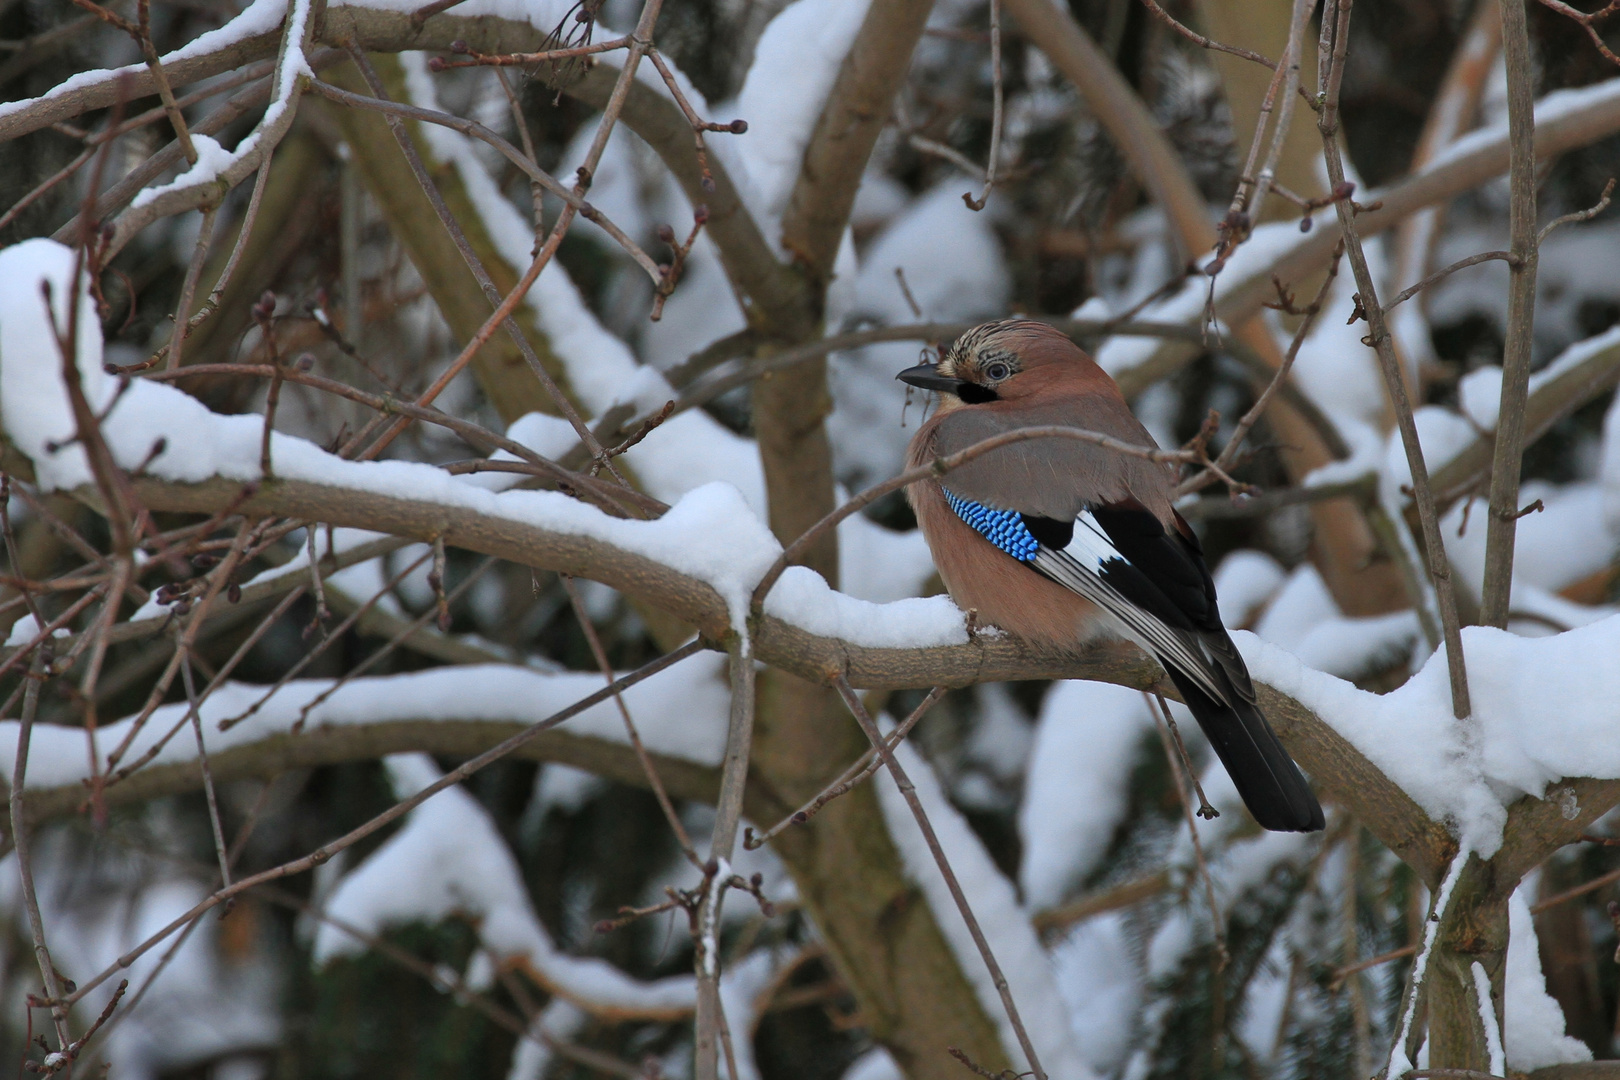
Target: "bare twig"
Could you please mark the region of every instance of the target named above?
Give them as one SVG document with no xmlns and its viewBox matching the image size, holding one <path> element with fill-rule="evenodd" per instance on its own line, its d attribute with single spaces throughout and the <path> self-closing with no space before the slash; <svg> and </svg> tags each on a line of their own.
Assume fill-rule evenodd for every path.
<svg viewBox="0 0 1620 1080">
<path fill-rule="evenodd" d="M 316 537 L 317 529 L 315 523 L 311 523 L 306 526 L 306 545 L 311 584 L 316 600 L 315 624 L 322 627 L 331 616 L 327 602 L 319 564 L 316 545 Z"/>
<path fill-rule="evenodd" d="M 507 101 L 525 158 L 538 167 L 538 157 L 520 99 L 503 71 L 497 66 L 493 71 Z M 543 194 L 545 187 L 539 180 L 531 177 L 530 182 L 531 201 L 534 224 L 534 247 L 531 252 L 531 257 L 537 252 L 542 242 L 543 232 Z"/>
<path fill-rule="evenodd" d="M 978 198 L 974 198 L 970 193 L 964 193 L 963 198 L 966 205 L 972 210 L 979 211 L 985 207 L 989 195 L 999 178 L 999 163 L 1002 139 L 1004 106 L 1004 96 L 1002 67 L 1001 0 L 990 0 L 990 33 L 992 68 L 992 91 L 993 107 L 991 141 L 983 188 Z"/>
<path fill-rule="evenodd" d="M 1344 241 L 1356 280 L 1359 296 L 1395 413 L 1412 477 L 1413 494 L 1418 505 L 1429 573 L 1433 582 L 1446 650 L 1454 715 L 1461 719 L 1472 713 L 1451 569 L 1440 532 L 1435 502 L 1404 379 L 1357 229 L 1354 206 L 1346 199 L 1336 204 Z M 1339 148 L 1339 94 L 1347 46 L 1351 0 L 1335 0 L 1336 7 L 1323 16 L 1322 39 L 1325 51 L 1331 46 L 1328 65 L 1321 71 L 1322 108 L 1318 119 L 1330 181 L 1336 188 L 1346 180 Z"/>
<path fill-rule="evenodd" d="M 1277 65 L 1261 106 L 1247 160 L 1222 227 L 1221 243 L 1215 259 L 1205 270 L 1212 276 L 1223 266 L 1234 248 L 1245 240 L 1263 212 L 1265 202 L 1274 182 L 1276 167 L 1289 134 L 1302 63 L 1305 26 L 1314 7 L 1308 0 L 1295 0 L 1290 22 L 1290 33 L 1281 64 Z M 1277 105 L 1280 94 L 1281 106 L 1262 165 L 1258 163 L 1273 110 Z"/>
<path fill-rule="evenodd" d="M 1540 901 L 1530 907 L 1533 915 L 1567 902 L 1620 880 L 1620 869 L 1617 869 Z"/>
<path fill-rule="evenodd" d="M 914 149 L 922 153 L 937 157 L 954 165 L 969 176 L 983 183 L 987 175 L 984 169 L 964 154 L 946 144 L 913 132 L 906 135 L 907 143 Z"/>
<path fill-rule="evenodd" d="M 1499 260 L 1507 262 L 1511 266 L 1516 260 L 1516 256 L 1507 251 L 1488 251 L 1463 258 L 1432 274 L 1400 292 L 1383 307 L 1386 314 L 1400 304 L 1459 270 L 1488 261 Z"/>
<path fill-rule="evenodd" d="M 799 809 L 762 834 L 756 835 L 751 828 L 745 830 L 744 847 L 748 850 L 757 850 L 792 825 L 806 823 L 827 804 L 852 790 L 873 774 L 882 763 L 875 750 L 868 750 L 836 780 Z M 935 687 L 886 739 L 891 748 L 899 744 L 916 724 L 945 693 L 945 687 Z"/>
<path fill-rule="evenodd" d="M 1218 906 L 1189 795 L 1189 787 L 1196 784 L 1189 761 L 1178 757 L 1172 738 L 1172 719 L 1163 698 L 1156 695 L 1144 695 L 1150 698 L 1150 709 L 1156 699 L 1158 706 L 1155 716 L 1157 731 L 1172 774 L 1195 856 L 1195 861 L 1209 910 L 1216 951 L 1215 971 L 1217 976 L 1230 961 L 1223 919 Z M 1197 816 L 1204 817 L 1206 807 L 1213 813 L 1213 808 L 1209 807 L 1200 790 L 1197 794 L 1201 804 Z"/>
<path fill-rule="evenodd" d="M 700 187 L 706 192 L 715 192 L 715 184 L 709 163 L 703 136 L 704 132 L 722 132 L 743 135 L 748 129 L 747 122 L 740 119 L 724 124 L 701 120 L 681 89 L 679 83 L 656 49 L 649 48 L 646 55 L 656 69 L 693 130 L 695 154 L 699 169 Z"/>
<path fill-rule="evenodd" d="M 701 870 L 703 865 L 688 834 L 644 745 L 623 696 L 615 692 L 614 699 L 624 724 L 628 738 L 661 809 L 685 856 L 692 865 Z M 568 596 L 578 624 L 605 679 L 611 684 L 614 672 L 572 575 L 562 574 L 559 578 Z"/>
<path fill-rule="evenodd" d="M 1174 720 L 1162 695 L 1155 693 L 1150 695 L 1156 703 L 1175 750 L 1186 779 L 1190 784 L 1199 804 L 1196 814 L 1198 818 L 1209 820 L 1220 816 L 1219 812 L 1209 802 L 1204 792 L 1177 725 Z"/>
<path fill-rule="evenodd" d="M 138 22 L 134 36 L 151 73 L 166 113 L 175 132 L 176 138 L 189 165 L 195 165 L 198 159 L 184 116 L 179 107 L 150 34 L 150 0 L 137 0 L 137 12 Z"/>
<path fill-rule="evenodd" d="M 1540 0 L 1542 5 L 1571 19 L 1581 25 L 1600 53 L 1613 63 L 1620 65 L 1620 58 L 1605 43 L 1595 24 L 1620 10 L 1620 0 L 1612 0 L 1601 9 L 1589 13 L 1581 12 L 1561 0 Z"/>
<path fill-rule="evenodd" d="M 1222 43 L 1197 33 L 1175 19 L 1155 0 L 1142 0 L 1143 4 L 1155 18 L 1182 37 L 1203 48 L 1227 53 L 1259 64 L 1269 69 L 1275 69 L 1277 64 L 1260 54 L 1247 49 Z"/>
<path fill-rule="evenodd" d="M 273 479 L 272 440 L 281 384 L 283 380 L 283 367 L 275 342 L 273 318 L 277 302 L 274 293 L 266 291 L 252 310 L 253 316 L 259 324 L 271 362 L 271 377 L 266 399 L 260 455 L 260 473 L 264 480 Z M 171 360 L 178 359 L 177 354 L 173 354 Z"/>
<path fill-rule="evenodd" d="M 909 777 L 844 676 L 840 674 L 834 680 L 835 688 L 888 769 L 916 821 L 998 992 L 1004 1009 L 1035 1080 L 1047 1080 L 1047 1075 L 1040 1062 L 1005 978 L 970 906 Z"/>
<path fill-rule="evenodd" d="M 1516 260 L 1509 263 L 1509 284 L 1500 397 L 1489 492 L 1484 575 L 1481 590 L 1480 623 L 1505 629 L 1509 612 L 1529 375 L 1532 358 L 1535 288 L 1539 256 L 1537 244 L 1536 155 L 1534 144 L 1534 74 L 1525 6 L 1528 0 L 1502 0 L 1503 52 L 1506 68 L 1509 138 L 1509 248 Z"/>
<path fill-rule="evenodd" d="M 47 945 L 32 870 L 29 830 L 23 798 L 32 730 L 37 713 L 40 691 L 50 651 L 47 646 L 35 652 L 31 663 L 18 736 L 10 794 L 10 815 L 12 826 L 12 842 L 16 852 L 23 901 L 35 953 L 47 997 L 46 1005 L 51 1011 L 60 1046 L 64 1050 L 70 1043 L 67 1024 L 68 1003 L 64 1000 L 62 987 Z"/>
<path fill-rule="evenodd" d="M 1336 989 L 1347 978 L 1362 971 L 1413 955 L 1419 950 L 1416 944 L 1402 947 L 1392 951 L 1346 965 L 1334 970 L 1329 981 L 1329 989 Z"/>
<path fill-rule="evenodd" d="M 1606 183 L 1598 202 L 1589 208 L 1560 216 L 1542 228 L 1536 236 L 1536 244 L 1538 248 L 1545 240 L 1548 235 L 1556 229 L 1568 224 L 1583 222 L 1591 219 L 1606 210 L 1610 204 L 1616 181 L 1612 176 Z"/>
<path fill-rule="evenodd" d="M 528 67 L 596 55 L 629 47 L 632 38 L 626 36 L 589 44 L 527 53 L 487 54 L 466 47 L 456 48 L 453 41 L 451 52 L 471 58 L 464 61 L 446 61 L 438 57 L 429 60 L 429 69 L 438 72 L 461 67 L 484 66 L 519 66 Z"/>
<path fill-rule="evenodd" d="M 738 1075 L 729 1038 L 724 1038 L 725 1024 L 719 990 L 719 920 L 724 891 L 732 875 L 730 865 L 740 821 L 752 743 L 755 708 L 755 668 L 749 637 L 738 633 L 730 648 L 731 703 L 718 806 L 702 896 L 694 918 L 698 992 L 695 1025 L 695 1074 L 698 1080 L 716 1080 L 718 1073 L 718 1043 L 724 1040 L 729 1077 Z"/>
<path fill-rule="evenodd" d="M 168 352 L 168 366 L 171 370 L 181 366 L 184 340 L 190 331 L 189 312 L 197 283 L 212 244 L 212 236 L 218 207 L 210 207 L 204 210 L 192 257 L 186 271 L 173 320 L 174 328 Z"/>
<path fill-rule="evenodd" d="M 188 701 L 188 713 L 194 733 L 213 838 L 215 844 L 222 884 L 226 886 L 230 885 L 230 864 L 211 769 L 200 718 L 198 697 L 192 672 L 191 658 L 187 656 L 182 659 L 181 674 Z"/>
<path fill-rule="evenodd" d="M 1171 876 L 1168 870 L 1162 869 L 1083 896 L 1059 907 L 1037 912 L 1032 917 L 1031 921 L 1036 930 L 1043 933 L 1054 932 L 1101 913 L 1130 907 L 1162 894 L 1171 887 Z"/>
</svg>

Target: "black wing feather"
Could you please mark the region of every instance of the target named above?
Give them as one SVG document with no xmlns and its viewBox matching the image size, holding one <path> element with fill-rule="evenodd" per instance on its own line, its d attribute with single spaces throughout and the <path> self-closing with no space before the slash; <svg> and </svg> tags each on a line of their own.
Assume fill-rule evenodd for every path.
<svg viewBox="0 0 1620 1080">
<path fill-rule="evenodd" d="M 1247 668 L 1221 622 L 1214 585 L 1196 538 L 1188 532 L 1166 530 L 1156 517 L 1136 503 L 1091 507 L 1090 513 L 1122 558 L 1104 561 L 1096 574 L 1106 586 L 1168 627 L 1181 646 L 1172 651 L 1154 650 L 1228 771 L 1247 807 L 1262 827 L 1278 831 L 1316 831 L 1324 826 L 1323 812 L 1313 793 L 1255 704 L 1255 693 Z M 1022 516 L 1027 528 L 1042 545 L 1062 550 L 1073 536 L 1074 524 Z"/>
</svg>

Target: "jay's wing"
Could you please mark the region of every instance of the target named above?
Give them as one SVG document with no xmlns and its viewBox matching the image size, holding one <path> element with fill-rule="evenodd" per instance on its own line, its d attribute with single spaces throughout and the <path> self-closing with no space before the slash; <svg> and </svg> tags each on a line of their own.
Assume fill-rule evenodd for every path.
<svg viewBox="0 0 1620 1080">
<path fill-rule="evenodd" d="M 1177 516 L 1174 532 L 1135 500 L 1090 506 L 1068 521 L 994 508 L 945 489 L 947 501 L 960 518 L 1003 551 L 1108 612 L 1158 657 L 1228 770 L 1246 804 L 1263 828 L 1312 832 L 1325 824 L 1321 807 L 1256 706 L 1254 687 L 1245 665 L 1220 621 L 1214 587 L 1196 539 Z"/>
<path fill-rule="evenodd" d="M 1138 504 L 1127 503 L 1083 509 L 1072 522 L 989 507 L 945 490 L 946 499 L 958 516 L 1002 550 L 1107 612 L 1160 658 L 1217 702 L 1228 704 L 1232 693 L 1252 703 L 1253 689 L 1247 671 L 1219 620 L 1212 583 L 1195 540 L 1167 534 L 1156 518 Z M 1238 677 L 1220 679 L 1222 671 Z"/>
</svg>

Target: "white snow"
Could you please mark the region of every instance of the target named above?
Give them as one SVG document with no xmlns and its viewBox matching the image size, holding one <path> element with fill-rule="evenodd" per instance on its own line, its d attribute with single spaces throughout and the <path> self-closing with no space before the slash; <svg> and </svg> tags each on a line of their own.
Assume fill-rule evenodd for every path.
<svg viewBox="0 0 1620 1080">
<path fill-rule="evenodd" d="M 306 728 L 364 725 L 427 718 L 440 722 L 503 721 L 534 724 L 603 687 L 601 675 L 587 672 L 548 674 L 508 665 L 467 665 L 353 680 L 309 711 Z M 644 743 L 651 751 L 705 764 L 719 762 L 728 712 L 728 695 L 718 656 L 694 657 L 623 692 Z M 266 688 L 227 681 L 200 707 L 211 755 L 291 730 L 307 704 L 332 688 L 331 680 L 293 680 L 276 693 L 248 721 L 218 732 L 217 721 L 243 713 L 263 695 Z M 86 733 L 79 727 L 37 724 L 32 731 L 27 786 L 54 787 L 76 784 L 87 776 Z M 626 739 L 622 719 L 610 699 L 569 720 L 562 730 L 623 744 Z M 158 708 L 134 742 L 126 761 L 143 753 L 187 715 L 183 701 Z M 160 765 L 196 760 L 195 740 L 173 737 L 153 762 Z M 15 757 L 17 722 L 0 721 L 0 770 L 9 776 Z M 103 757 L 127 735 L 131 719 L 100 727 L 96 742 Z"/>
<path fill-rule="evenodd" d="M 1449 820 L 1461 839 L 1487 857 L 1499 847 L 1506 802 L 1523 794 L 1541 797 L 1549 784 L 1566 776 L 1620 777 L 1620 746 L 1612 736 L 1620 703 L 1620 669 L 1593 658 L 1610 656 L 1620 645 L 1620 617 L 1613 616 L 1550 638 L 1524 638 L 1483 626 L 1462 630 L 1474 713 L 1469 725 L 1460 726 L 1452 717 L 1444 652 L 1437 652 L 1405 685 L 1380 697 L 1307 667 L 1281 649 L 1241 632 L 1235 636 L 1255 676 L 1313 709 L 1436 818 Z"/>
<path fill-rule="evenodd" d="M 855 1060 L 843 1075 L 842 1080 L 904 1080 L 904 1074 L 888 1052 L 881 1047 L 874 1047 Z"/>
<path fill-rule="evenodd" d="M 1223 559 L 1213 575 L 1222 623 L 1230 628 L 1247 627 L 1287 579 L 1286 571 L 1276 559 L 1266 553 L 1250 549 L 1242 549 L 1230 553 Z"/>
<path fill-rule="evenodd" d="M 1142 973 L 1132 945 L 1126 916 L 1119 912 L 1109 912 L 1076 924 L 1050 952 L 1059 992 L 1069 1013 L 1071 1030 L 1087 1065 L 1101 1075 L 1113 1075 L 1130 1051 L 1143 995 Z"/>
<path fill-rule="evenodd" d="M 1503 1036 L 1508 1067 L 1516 1071 L 1526 1072 L 1553 1065 L 1583 1062 L 1592 1060 L 1591 1050 L 1582 1042 L 1565 1034 L 1565 1017 L 1559 1004 L 1546 991 L 1537 938 L 1527 898 L 1525 886 L 1521 885 L 1509 900 L 1510 931 L 1506 962 Z"/>
<path fill-rule="evenodd" d="M 1559 90 L 1546 95 L 1536 102 L 1534 112 L 1535 124 L 1541 126 L 1555 122 L 1576 112 L 1608 103 L 1620 102 L 1620 77 L 1575 89 Z M 1434 155 L 1424 173 L 1433 172 L 1492 143 L 1505 143 L 1507 134 L 1505 122 L 1482 127 L 1451 142 Z"/>
<path fill-rule="evenodd" d="M 1501 1034 L 1497 1021 L 1491 990 L 1491 984 L 1489 976 L 1480 962 L 1474 961 L 1470 966 L 1481 1023 L 1485 1036 L 1490 1074 L 1494 1076 L 1506 1076 L 1506 1067 Z"/>
<path fill-rule="evenodd" d="M 1095 1076 L 1076 1045 L 1057 989 L 1053 969 L 1014 893 L 1012 884 L 1002 875 L 964 819 L 945 798 L 930 766 L 905 742 L 896 747 L 896 757 L 909 776 L 966 897 L 1005 976 L 1036 1051 L 1049 1075 L 1084 1080 Z M 899 851 L 908 876 L 917 884 L 986 1014 L 993 1018 L 1010 1060 L 1022 1062 L 1022 1054 L 996 989 L 907 804 L 889 776 L 875 778 L 884 819 Z"/>
<path fill-rule="evenodd" d="M 1066 680 L 1054 685 L 1043 702 L 1028 763 L 1024 797 L 1018 815 L 1023 854 L 1019 875 L 1026 903 L 1037 909 L 1053 906 L 1065 899 L 1105 855 L 1127 807 L 1133 757 L 1144 735 L 1152 730 L 1154 720 L 1140 691 L 1103 683 Z"/>
<path fill-rule="evenodd" d="M 742 626 L 753 586 L 782 550 L 734 487 L 714 482 L 686 493 L 666 515 L 655 521 L 621 521 L 561 493 L 532 491 L 490 492 L 429 466 L 402 461 L 346 462 L 306 441 L 277 433 L 271 441 L 276 476 L 378 495 L 434 502 L 448 511 L 467 510 L 619 546 L 708 583 L 726 601 L 734 626 Z M 116 459 L 130 469 L 147 458 L 158 437 L 167 447 L 147 466 L 149 475 L 187 483 L 217 477 L 247 482 L 259 480 L 260 416 L 220 416 L 172 386 L 136 379 L 110 414 L 102 429 Z M 40 305 L 26 303 L 28 287 L 8 291 L 0 309 L 0 403 L 7 429 L 20 449 L 34 459 L 43 488 L 73 487 L 91 480 L 80 449 L 72 446 L 52 456 L 46 444 L 70 436 L 74 426 L 59 384 L 57 349 Z M 961 615 L 945 600 L 905 601 L 891 613 L 794 575 L 773 592 L 766 610 L 800 624 L 846 629 L 858 643 L 871 645 L 932 644 L 966 641 Z M 48 277 L 57 283 L 57 311 L 65 310 L 65 284 L 72 274 L 72 252 L 41 239 L 0 251 L 0 279 L 27 282 Z M 89 301 L 81 307 L 80 369 L 90 401 L 103 404 L 115 387 L 101 369 L 101 339 Z"/>
<path fill-rule="evenodd" d="M 281 24 L 287 9 L 287 0 L 254 0 L 242 12 L 221 27 L 205 33 L 178 49 L 162 55 L 161 62 L 167 66 L 192 57 L 208 55 L 251 37 L 271 31 Z M 141 74 L 148 69 L 143 62 L 116 69 L 101 69 L 82 72 L 65 80 L 40 97 L 0 103 L 0 118 L 23 110 L 41 101 L 63 97 L 82 87 L 106 83 L 126 74 Z"/>
<path fill-rule="evenodd" d="M 750 129 L 736 149 L 746 154 L 748 178 L 761 203 L 754 209 L 767 238 L 775 242 L 778 222 L 800 169 L 803 153 L 844 58 L 862 24 L 868 7 L 866 0 L 797 0 L 776 15 L 759 39 L 752 64 L 736 103 L 736 112 L 748 120 Z"/>
<path fill-rule="evenodd" d="M 237 156 L 222 148 L 216 140 L 206 135 L 196 134 L 190 136 L 199 159 L 195 163 L 166 184 L 144 189 L 135 196 L 130 205 L 138 208 L 169 192 L 203 184 L 214 180 L 232 164 Z"/>
<path fill-rule="evenodd" d="M 483 807 L 464 788 L 450 787 L 411 812 L 404 826 L 340 881 L 325 904 L 326 915 L 371 935 L 410 922 L 435 922 L 460 914 L 475 922 L 482 944 L 499 964 L 525 959 L 548 989 L 585 1008 L 618 1008 L 680 1014 L 695 1003 L 695 980 L 686 975 L 645 982 L 633 978 L 601 959 L 560 954 L 534 912 L 518 864 Z M 443 776 L 426 754 L 391 755 L 385 761 L 398 798 L 415 794 Z M 313 957 L 318 964 L 364 949 L 363 942 L 324 920 L 316 934 Z M 466 980 L 474 990 L 486 986 L 495 973 L 486 958 L 470 965 Z"/>
</svg>

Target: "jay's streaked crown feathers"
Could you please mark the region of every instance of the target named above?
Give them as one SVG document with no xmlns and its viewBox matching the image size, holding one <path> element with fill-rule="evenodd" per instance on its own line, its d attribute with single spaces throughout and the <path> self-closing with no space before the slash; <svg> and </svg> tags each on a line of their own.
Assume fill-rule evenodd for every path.
<svg viewBox="0 0 1620 1080">
<path fill-rule="evenodd" d="M 1214 587 L 1196 537 L 1171 504 L 1176 477 L 1170 465 L 1089 442 L 1049 437 L 1013 443 L 980 456 L 943 477 L 916 482 L 907 491 L 942 578 L 955 601 L 989 623 L 1036 641 L 1071 649 L 1109 629 L 1127 634 L 1154 654 L 1198 721 L 1258 823 L 1271 830 L 1310 831 L 1324 827 L 1321 806 L 1260 712 L 1247 668 L 1220 621 Z M 977 326 L 959 337 L 936 365 L 920 365 L 899 373 L 901 381 L 939 393 L 939 407 L 909 444 L 908 465 L 915 466 L 1005 432 L 1033 426 L 1068 425 L 1151 449 L 1157 444 L 1132 414 L 1113 380 L 1065 336 L 1046 324 L 1016 319 Z"/>
</svg>

